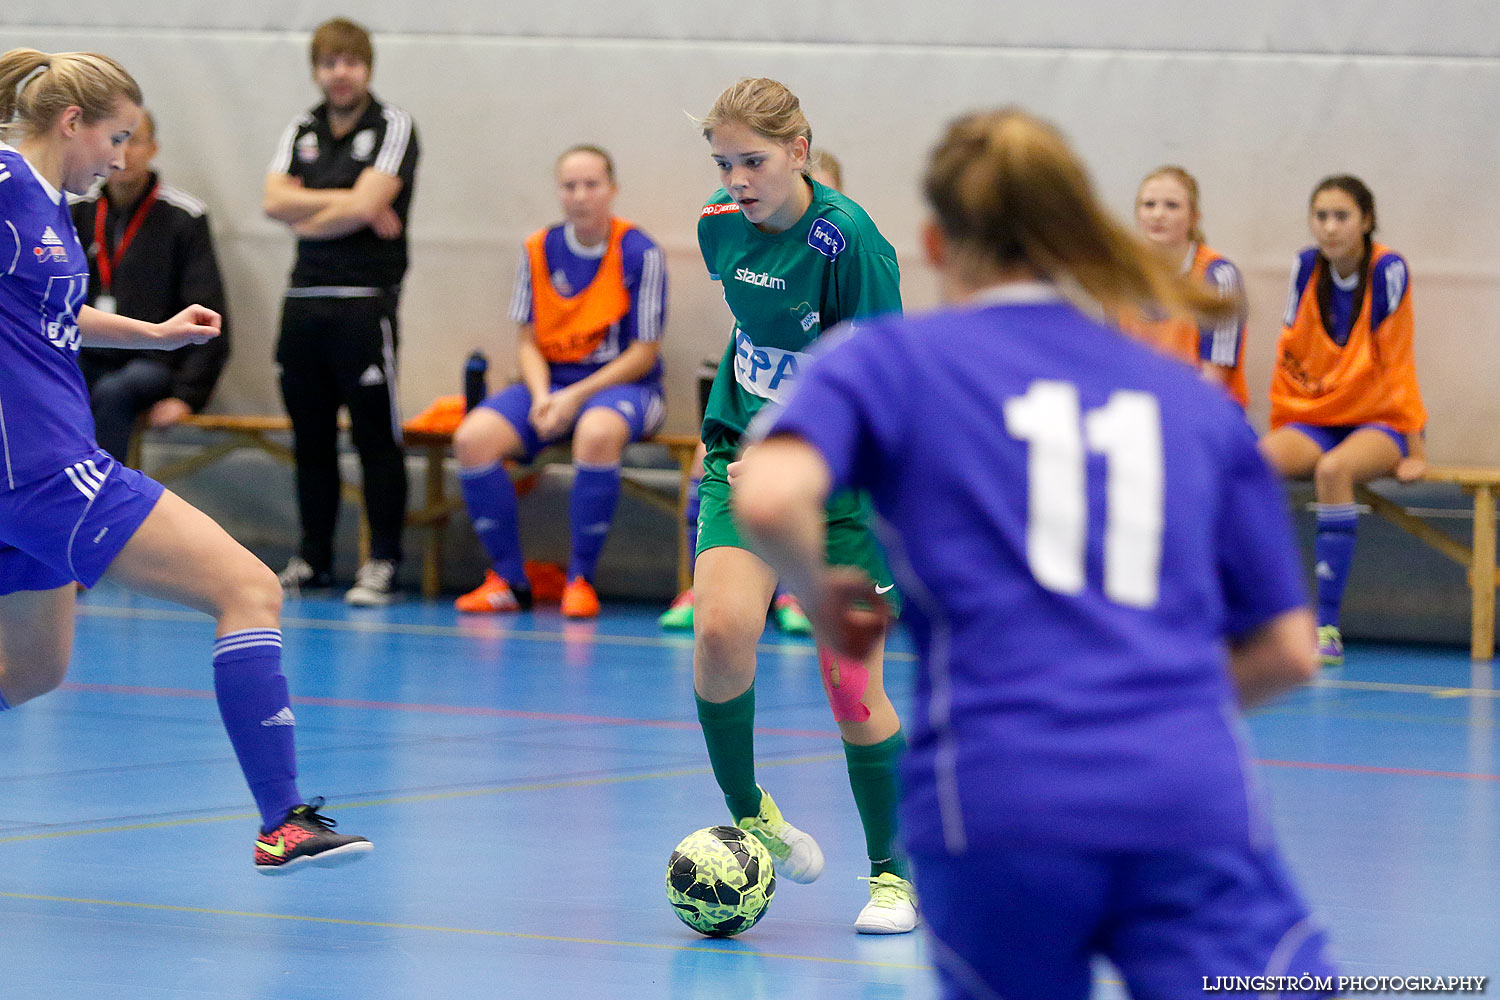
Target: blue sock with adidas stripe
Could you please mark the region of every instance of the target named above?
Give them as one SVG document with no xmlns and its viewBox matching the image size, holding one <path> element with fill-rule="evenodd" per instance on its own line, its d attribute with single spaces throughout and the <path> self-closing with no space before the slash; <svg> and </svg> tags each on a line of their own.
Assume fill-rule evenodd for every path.
<svg viewBox="0 0 1500 1000">
<path fill-rule="evenodd" d="M 1352 562 L 1356 539 L 1358 509 L 1355 504 L 1316 504 L 1315 567 L 1317 582 L 1317 622 L 1319 626 L 1339 624 L 1342 601 Z"/>
<path fill-rule="evenodd" d="M 571 554 L 567 576 L 569 580 L 583 578 L 592 582 L 597 564 L 613 518 L 621 490 L 621 473 L 618 465 L 604 466 L 575 463 L 575 478 L 570 495 Z"/>
<path fill-rule="evenodd" d="M 502 460 L 486 466 L 460 469 L 460 487 L 475 531 L 490 558 L 493 570 L 513 588 L 527 586 L 519 530 L 518 500 L 515 488 Z"/>
<path fill-rule="evenodd" d="M 219 637 L 213 646 L 214 687 L 221 718 L 262 817 L 262 830 L 269 830 L 280 824 L 290 810 L 303 802 L 296 784 L 295 721 L 290 708 L 288 684 L 281 668 L 282 634 L 277 628 L 239 630 Z"/>
</svg>

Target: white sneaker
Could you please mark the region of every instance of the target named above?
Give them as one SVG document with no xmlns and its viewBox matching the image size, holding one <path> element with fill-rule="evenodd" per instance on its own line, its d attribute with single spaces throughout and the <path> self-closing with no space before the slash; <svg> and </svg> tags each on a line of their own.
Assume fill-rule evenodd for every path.
<svg viewBox="0 0 1500 1000">
<path fill-rule="evenodd" d="M 856 931 L 862 934 L 898 934 L 911 932 L 917 924 L 916 895 L 912 883 L 893 874 L 883 873 L 876 877 L 862 880 L 870 882 L 870 902 L 863 907 L 854 924 Z"/>
<path fill-rule="evenodd" d="M 762 798 L 758 814 L 754 816 L 738 819 L 736 825 L 757 837 L 772 855 L 775 873 L 779 876 L 801 884 L 811 883 L 818 878 L 824 868 L 824 856 L 815 838 L 786 822 L 770 795 L 762 788 Z"/>
<path fill-rule="evenodd" d="M 358 570 L 355 584 L 345 595 L 346 603 L 353 606 L 371 607 L 388 605 L 391 601 L 397 563 L 392 560 L 372 559 L 365 562 Z"/>
<path fill-rule="evenodd" d="M 299 556 L 293 556 L 282 571 L 278 575 L 279 582 L 284 592 L 294 597 L 305 589 L 319 589 L 331 586 L 331 575 L 327 572 L 316 571 L 310 564 Z"/>
</svg>

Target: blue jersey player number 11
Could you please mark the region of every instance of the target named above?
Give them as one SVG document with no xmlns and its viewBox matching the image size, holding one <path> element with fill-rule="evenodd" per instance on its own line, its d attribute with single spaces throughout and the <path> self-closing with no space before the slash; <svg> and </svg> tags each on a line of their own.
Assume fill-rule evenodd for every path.
<svg viewBox="0 0 1500 1000">
<path fill-rule="evenodd" d="M 1235 402 L 1219 388 L 1093 317 L 1156 309 L 1209 319 L 1230 306 L 1148 254 L 1100 207 L 1075 156 L 1052 127 L 1014 109 L 977 113 L 954 122 L 930 159 L 925 187 L 934 218 L 922 235 L 948 307 L 925 316 L 875 319 L 809 363 L 788 403 L 744 457 L 733 501 L 745 537 L 800 597 L 818 632 L 855 657 L 876 637 L 860 572 L 827 557 L 822 504 L 834 489 L 866 489 L 881 520 L 919 660 L 900 816 L 945 997 L 1089 997 L 1094 954 L 1109 958 L 1136 1000 L 1181 1000 L 1218 976 L 1267 976 L 1295 986 L 1265 995 L 1326 996 L 1324 936 L 1279 859 L 1237 711 L 1307 680 L 1316 670 L 1314 635 L 1283 493 Z"/>
<path fill-rule="evenodd" d="M 1125 389 L 1112 393 L 1106 405 L 1081 414 L 1077 386 L 1058 380 L 1038 380 L 1021 396 L 1007 399 L 1002 410 L 1008 434 L 1029 444 L 1027 465 L 1029 517 L 1026 536 L 1027 560 L 1038 583 L 1057 593 L 1073 595 L 1084 590 L 1087 531 L 1087 452 L 1103 454 L 1106 464 L 1106 515 L 1103 588 L 1106 596 L 1124 606 L 1151 608 L 1158 602 L 1163 520 L 1163 471 L 1159 406 L 1154 395 Z"/>
</svg>

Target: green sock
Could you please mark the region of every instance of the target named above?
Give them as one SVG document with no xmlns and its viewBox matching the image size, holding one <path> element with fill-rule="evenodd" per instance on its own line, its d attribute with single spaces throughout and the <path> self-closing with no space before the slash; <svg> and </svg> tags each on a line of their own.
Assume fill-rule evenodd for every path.
<svg viewBox="0 0 1500 1000">
<path fill-rule="evenodd" d="M 899 731 L 880 743 L 868 746 L 844 745 L 851 787 L 865 833 L 872 878 L 886 872 L 902 878 L 909 878 L 909 865 L 896 846 L 897 808 L 899 797 L 897 764 L 906 747 L 903 731 Z"/>
<path fill-rule="evenodd" d="M 715 778 L 723 792 L 732 816 L 736 820 L 758 814 L 762 794 L 755 780 L 753 728 L 755 710 L 754 683 L 744 693 L 724 703 L 711 703 L 695 695 L 698 714 Z"/>
</svg>

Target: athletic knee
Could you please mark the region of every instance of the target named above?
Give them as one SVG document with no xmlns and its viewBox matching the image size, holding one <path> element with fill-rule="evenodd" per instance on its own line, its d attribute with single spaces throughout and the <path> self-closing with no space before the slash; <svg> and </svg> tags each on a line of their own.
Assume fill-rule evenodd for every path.
<svg viewBox="0 0 1500 1000">
<path fill-rule="evenodd" d="M 712 669 L 727 668 L 745 655 L 745 649 L 754 649 L 764 625 L 763 619 L 752 624 L 731 609 L 715 607 L 710 603 L 699 602 L 695 605 L 694 614 L 695 645 L 700 661 Z"/>
<path fill-rule="evenodd" d="M 455 456 L 461 466 L 468 468 L 480 467 L 495 461 L 501 457 L 503 442 L 492 425 L 465 418 L 454 433 L 453 446 Z"/>
<path fill-rule="evenodd" d="M 1330 451 L 1321 456 L 1314 468 L 1314 480 L 1317 493 L 1321 498 L 1327 494 L 1352 489 L 1353 483 L 1353 469 L 1337 451 Z"/>
<path fill-rule="evenodd" d="M 283 592 L 275 572 L 258 560 L 254 560 L 254 565 L 237 572 L 230 582 L 220 603 L 220 617 L 231 615 L 236 619 L 268 626 L 272 626 L 279 622 L 282 608 Z"/>
<path fill-rule="evenodd" d="M 572 447 L 575 460 L 592 465 L 618 465 L 629 438 L 629 429 L 619 417 L 610 410 L 596 408 L 585 413 L 578 423 L 573 436 Z"/>
</svg>

